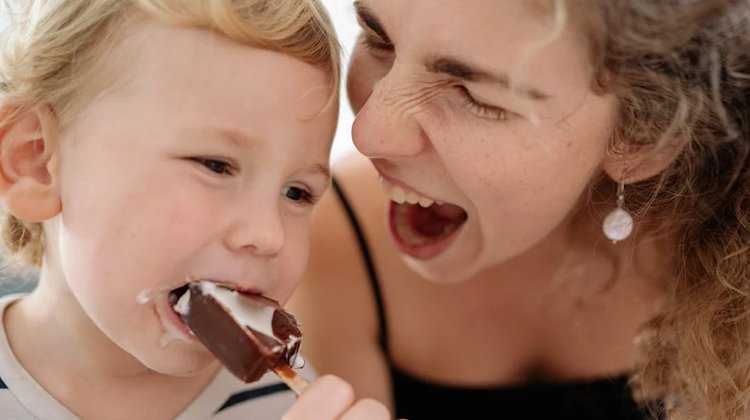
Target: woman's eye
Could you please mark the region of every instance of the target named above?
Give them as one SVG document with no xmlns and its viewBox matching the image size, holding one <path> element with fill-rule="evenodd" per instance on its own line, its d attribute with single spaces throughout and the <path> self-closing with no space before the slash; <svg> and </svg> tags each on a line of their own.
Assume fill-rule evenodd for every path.
<svg viewBox="0 0 750 420">
<path fill-rule="evenodd" d="M 306 190 L 298 187 L 290 186 L 282 188 L 282 194 L 287 198 L 296 203 L 305 204 L 313 204 L 317 201 L 317 197 L 312 194 Z"/>
<path fill-rule="evenodd" d="M 470 110 L 472 112 L 482 118 L 490 120 L 501 121 L 505 121 L 510 117 L 512 113 L 505 109 L 497 106 L 486 104 L 475 99 L 471 94 L 466 87 L 458 85 L 458 88 Z"/>
<path fill-rule="evenodd" d="M 230 175 L 234 173 L 234 168 L 232 164 L 221 160 L 206 158 L 195 158 L 194 160 L 202 165 L 209 170 L 217 174 L 226 175 Z"/>
<path fill-rule="evenodd" d="M 393 44 L 384 41 L 378 37 L 365 33 L 362 37 L 362 43 L 366 48 L 382 53 L 392 53 L 396 50 Z"/>
</svg>

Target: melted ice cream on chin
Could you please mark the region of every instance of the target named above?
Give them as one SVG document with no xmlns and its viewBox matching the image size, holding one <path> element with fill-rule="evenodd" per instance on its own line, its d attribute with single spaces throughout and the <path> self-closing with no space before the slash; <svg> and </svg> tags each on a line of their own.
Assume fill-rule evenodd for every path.
<svg viewBox="0 0 750 420">
<path fill-rule="evenodd" d="M 145 305 L 151 304 L 154 308 L 161 325 L 161 333 L 159 339 L 159 345 L 163 348 L 173 341 L 182 341 L 187 342 L 191 339 L 185 333 L 177 328 L 169 319 L 171 315 L 172 309 L 169 304 L 169 294 L 172 290 L 166 287 L 161 289 L 145 290 L 139 293 L 135 300 L 140 304 Z"/>
</svg>

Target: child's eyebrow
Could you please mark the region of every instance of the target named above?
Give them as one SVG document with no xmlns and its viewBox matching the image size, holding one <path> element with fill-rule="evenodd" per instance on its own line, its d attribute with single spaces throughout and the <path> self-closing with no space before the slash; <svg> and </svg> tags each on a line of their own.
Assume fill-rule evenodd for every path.
<svg viewBox="0 0 750 420">
<path fill-rule="evenodd" d="M 207 135 L 211 138 L 216 138 L 222 141 L 241 148 L 252 147 L 260 143 L 262 140 L 248 135 L 241 131 L 225 128 L 219 128 L 215 127 L 194 127 L 188 131 L 188 137 L 200 138 Z M 331 170 L 329 165 L 325 163 L 315 162 L 302 171 L 315 175 L 318 175 L 330 180 L 332 176 Z"/>
<path fill-rule="evenodd" d="M 245 134 L 239 131 L 221 128 L 217 130 L 218 134 L 224 139 L 228 140 L 236 146 L 245 147 L 250 146 L 258 141 Z"/>
<path fill-rule="evenodd" d="M 236 145 L 242 147 L 246 147 L 251 145 L 257 141 L 257 140 L 250 137 L 241 132 L 233 130 L 221 129 L 218 132 L 225 138 Z M 320 175 L 330 180 L 332 176 L 329 165 L 320 163 L 315 163 L 306 171 L 314 175 Z"/>
<path fill-rule="evenodd" d="M 316 163 L 311 167 L 309 171 L 314 174 L 319 174 L 323 176 L 327 179 L 331 179 L 331 171 L 329 166 L 324 164 Z"/>
</svg>

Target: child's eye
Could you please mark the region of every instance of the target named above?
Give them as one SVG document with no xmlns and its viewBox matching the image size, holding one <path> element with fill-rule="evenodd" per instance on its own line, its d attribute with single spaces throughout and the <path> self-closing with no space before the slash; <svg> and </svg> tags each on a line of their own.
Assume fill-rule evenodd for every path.
<svg viewBox="0 0 750 420">
<path fill-rule="evenodd" d="M 303 204 L 313 204 L 317 201 L 317 197 L 312 194 L 308 191 L 304 189 L 297 187 L 293 186 L 289 186 L 282 189 L 282 194 L 287 198 L 296 203 Z"/>
<path fill-rule="evenodd" d="M 470 110 L 481 118 L 498 121 L 506 121 L 512 113 L 503 108 L 496 106 L 483 103 L 475 99 L 465 86 L 457 86 Z"/>
<path fill-rule="evenodd" d="M 202 165 L 209 170 L 215 173 L 225 175 L 230 175 L 234 173 L 234 167 L 231 163 L 220 160 L 208 158 L 194 158 L 194 160 Z"/>
</svg>

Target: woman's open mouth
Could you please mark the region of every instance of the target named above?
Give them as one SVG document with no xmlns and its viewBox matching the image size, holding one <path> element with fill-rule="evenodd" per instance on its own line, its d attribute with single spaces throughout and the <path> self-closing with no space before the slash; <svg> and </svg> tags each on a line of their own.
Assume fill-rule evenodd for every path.
<svg viewBox="0 0 750 420">
<path fill-rule="evenodd" d="M 400 187 L 392 185 L 387 180 L 382 180 L 383 188 L 391 200 L 389 212 L 389 227 L 396 243 L 403 253 L 417 259 L 426 260 L 436 257 L 446 250 L 457 236 L 468 217 L 466 211 L 454 204 L 436 202 L 413 191 L 407 191 Z"/>
</svg>

